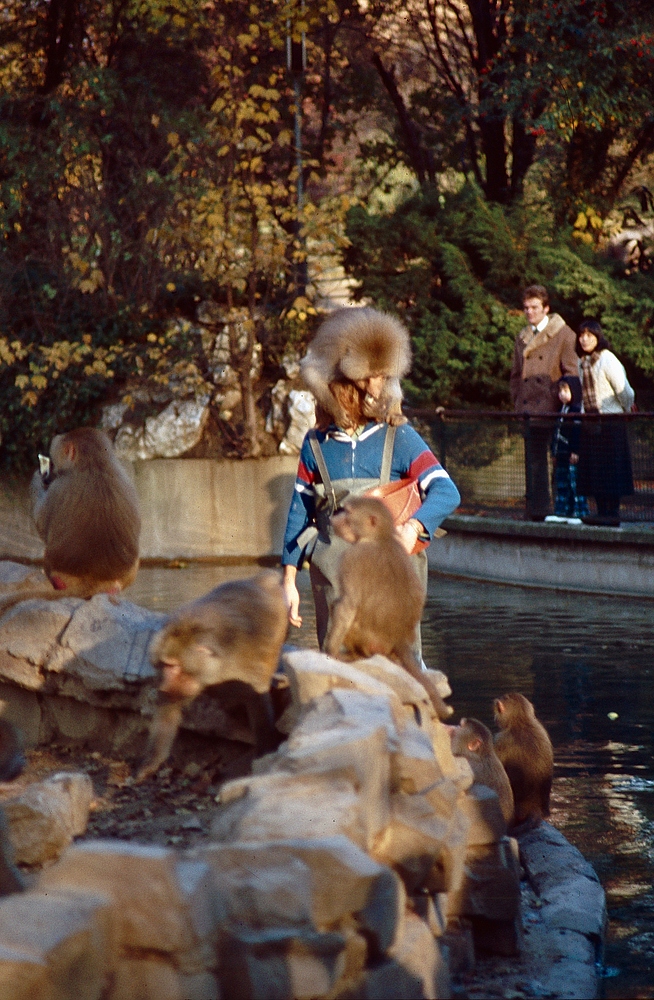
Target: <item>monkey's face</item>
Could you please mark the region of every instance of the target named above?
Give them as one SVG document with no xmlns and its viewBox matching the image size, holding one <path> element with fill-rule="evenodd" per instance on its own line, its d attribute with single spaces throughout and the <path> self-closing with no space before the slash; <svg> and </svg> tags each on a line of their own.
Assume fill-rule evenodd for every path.
<svg viewBox="0 0 654 1000">
<path fill-rule="evenodd" d="M 458 726 L 449 726 L 452 747 L 452 751 L 455 756 L 470 756 L 478 753 L 482 748 L 483 742 L 479 735 L 475 732 L 475 727 L 467 720 L 463 718 Z"/>
<path fill-rule="evenodd" d="M 362 379 L 355 380 L 354 384 L 366 394 L 366 401 L 370 400 L 375 401 L 379 400 L 382 394 L 386 380 L 386 376 L 382 374 L 374 374 Z"/>
<path fill-rule="evenodd" d="M 206 635 L 173 622 L 154 637 L 150 651 L 151 662 L 161 671 L 160 690 L 174 697 L 185 698 L 192 698 L 198 695 L 206 685 L 213 682 L 207 679 L 215 674 L 215 652 L 204 642 Z"/>
<path fill-rule="evenodd" d="M 353 518 L 347 504 L 343 509 L 334 514 L 331 518 L 331 522 L 335 532 L 338 537 L 351 544 L 355 544 L 359 537 L 352 523 Z"/>
</svg>

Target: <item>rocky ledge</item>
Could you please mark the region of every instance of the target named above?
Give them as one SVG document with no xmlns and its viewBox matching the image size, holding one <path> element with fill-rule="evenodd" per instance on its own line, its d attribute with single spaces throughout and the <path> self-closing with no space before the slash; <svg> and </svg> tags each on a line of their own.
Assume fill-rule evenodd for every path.
<svg viewBox="0 0 654 1000">
<path fill-rule="evenodd" d="M 22 789 L 3 786 L 8 835 L 18 855 L 38 873 L 29 889 L 0 901 L 0 995 L 8 1000 L 96 1000 L 214 1000 L 233 997 L 310 1000 L 513 996 L 594 997 L 606 915 L 604 895 L 593 870 L 557 830 L 545 823 L 515 839 L 507 836 L 496 794 L 474 783 L 468 762 L 452 755 L 448 730 L 436 717 L 422 686 L 382 656 L 346 665 L 314 651 L 288 649 L 281 660 L 288 705 L 279 723 L 287 738 L 273 754 L 255 761 L 252 774 L 222 784 L 207 840 L 186 851 L 116 840 L 71 840 L 82 833 L 90 803 L 88 779 L 55 776 Z M 162 617 L 101 596 L 89 600 L 23 601 L 0 619 L 0 677 L 9 715 L 26 729 L 31 744 L 61 739 L 130 752 L 147 728 L 156 683 L 146 648 Z M 249 739 L 210 697 L 185 724 Z M 48 836 L 39 802 L 64 801 L 53 813 L 71 818 L 59 840 Z M 5 563 L 0 572 L 7 591 L 25 585 L 30 571 Z M 25 859 L 29 830 L 49 848 Z M 444 696 L 450 692 L 445 677 L 437 678 Z"/>
</svg>

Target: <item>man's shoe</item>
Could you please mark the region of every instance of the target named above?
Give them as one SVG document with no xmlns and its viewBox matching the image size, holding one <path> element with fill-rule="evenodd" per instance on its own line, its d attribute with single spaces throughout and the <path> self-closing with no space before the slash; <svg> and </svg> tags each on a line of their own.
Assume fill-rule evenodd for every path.
<svg viewBox="0 0 654 1000">
<path fill-rule="evenodd" d="M 569 519 L 565 516 L 553 515 L 549 515 L 544 518 L 545 523 L 568 523 Z"/>
</svg>

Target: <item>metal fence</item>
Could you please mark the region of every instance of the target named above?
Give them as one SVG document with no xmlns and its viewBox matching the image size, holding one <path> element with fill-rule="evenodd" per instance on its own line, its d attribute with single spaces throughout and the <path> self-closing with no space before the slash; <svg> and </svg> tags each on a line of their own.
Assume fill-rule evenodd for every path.
<svg viewBox="0 0 654 1000">
<path fill-rule="evenodd" d="M 525 463 L 525 453 L 531 454 L 530 440 L 547 435 L 548 471 L 551 497 L 549 511 L 553 514 L 557 488 L 556 463 L 551 446 L 558 427 L 569 426 L 572 419 L 579 422 L 579 449 L 588 456 L 592 452 L 595 467 L 609 466 L 613 458 L 600 450 L 606 448 L 607 434 L 626 442 L 633 480 L 633 494 L 621 497 L 620 520 L 627 522 L 654 522 L 654 413 L 635 413 L 612 415 L 583 414 L 561 419 L 559 414 L 536 418 L 521 414 L 491 411 L 423 410 L 407 410 L 412 423 L 428 442 L 458 487 L 462 498 L 459 513 L 521 519 L 525 517 L 528 480 L 532 472 L 530 465 Z M 598 514 L 595 497 L 587 496 L 589 514 Z"/>
</svg>

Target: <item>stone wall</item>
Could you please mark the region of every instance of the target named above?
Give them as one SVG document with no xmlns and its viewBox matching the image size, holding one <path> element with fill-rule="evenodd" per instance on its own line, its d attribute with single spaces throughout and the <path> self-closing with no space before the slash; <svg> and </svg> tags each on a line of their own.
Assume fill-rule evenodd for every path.
<svg viewBox="0 0 654 1000">
<path fill-rule="evenodd" d="M 423 686 L 382 656 L 346 665 L 314 650 L 285 650 L 276 683 L 287 690 L 287 706 L 277 725 L 288 736 L 276 752 L 256 761 L 252 775 L 225 783 L 219 792 L 210 836 L 202 846 L 185 851 L 115 840 L 82 840 L 92 796 L 89 776 L 59 773 L 16 792 L 7 784 L 0 795 L 16 860 L 43 871 L 29 889 L 0 901 L 0 996 L 5 1000 L 213 1000 L 220 998 L 383 1000 L 450 997 L 452 975 L 473 973 L 476 952 L 506 955 L 516 964 L 517 982 L 530 975 L 541 995 L 564 997 L 571 982 L 578 998 L 596 996 L 596 965 L 605 919 L 604 896 L 593 870 L 547 823 L 518 843 L 507 836 L 496 793 L 474 783 L 467 760 L 452 755 L 448 728 L 436 718 Z M 32 719 L 32 741 L 75 740 L 87 746 L 124 748 L 148 726 L 157 680 L 147 660 L 147 640 L 162 617 L 100 594 L 91 600 L 29 601 L 12 608 L 0 622 L 0 680 L 17 724 Z M 229 718 L 207 714 L 199 697 L 185 725 L 225 733 Z M 14 564 L 0 564 L 5 590 L 30 584 L 30 569 Z M 528 873 L 535 902 L 521 913 L 520 858 Z M 444 697 L 451 693 L 444 675 L 433 672 Z"/>
</svg>

